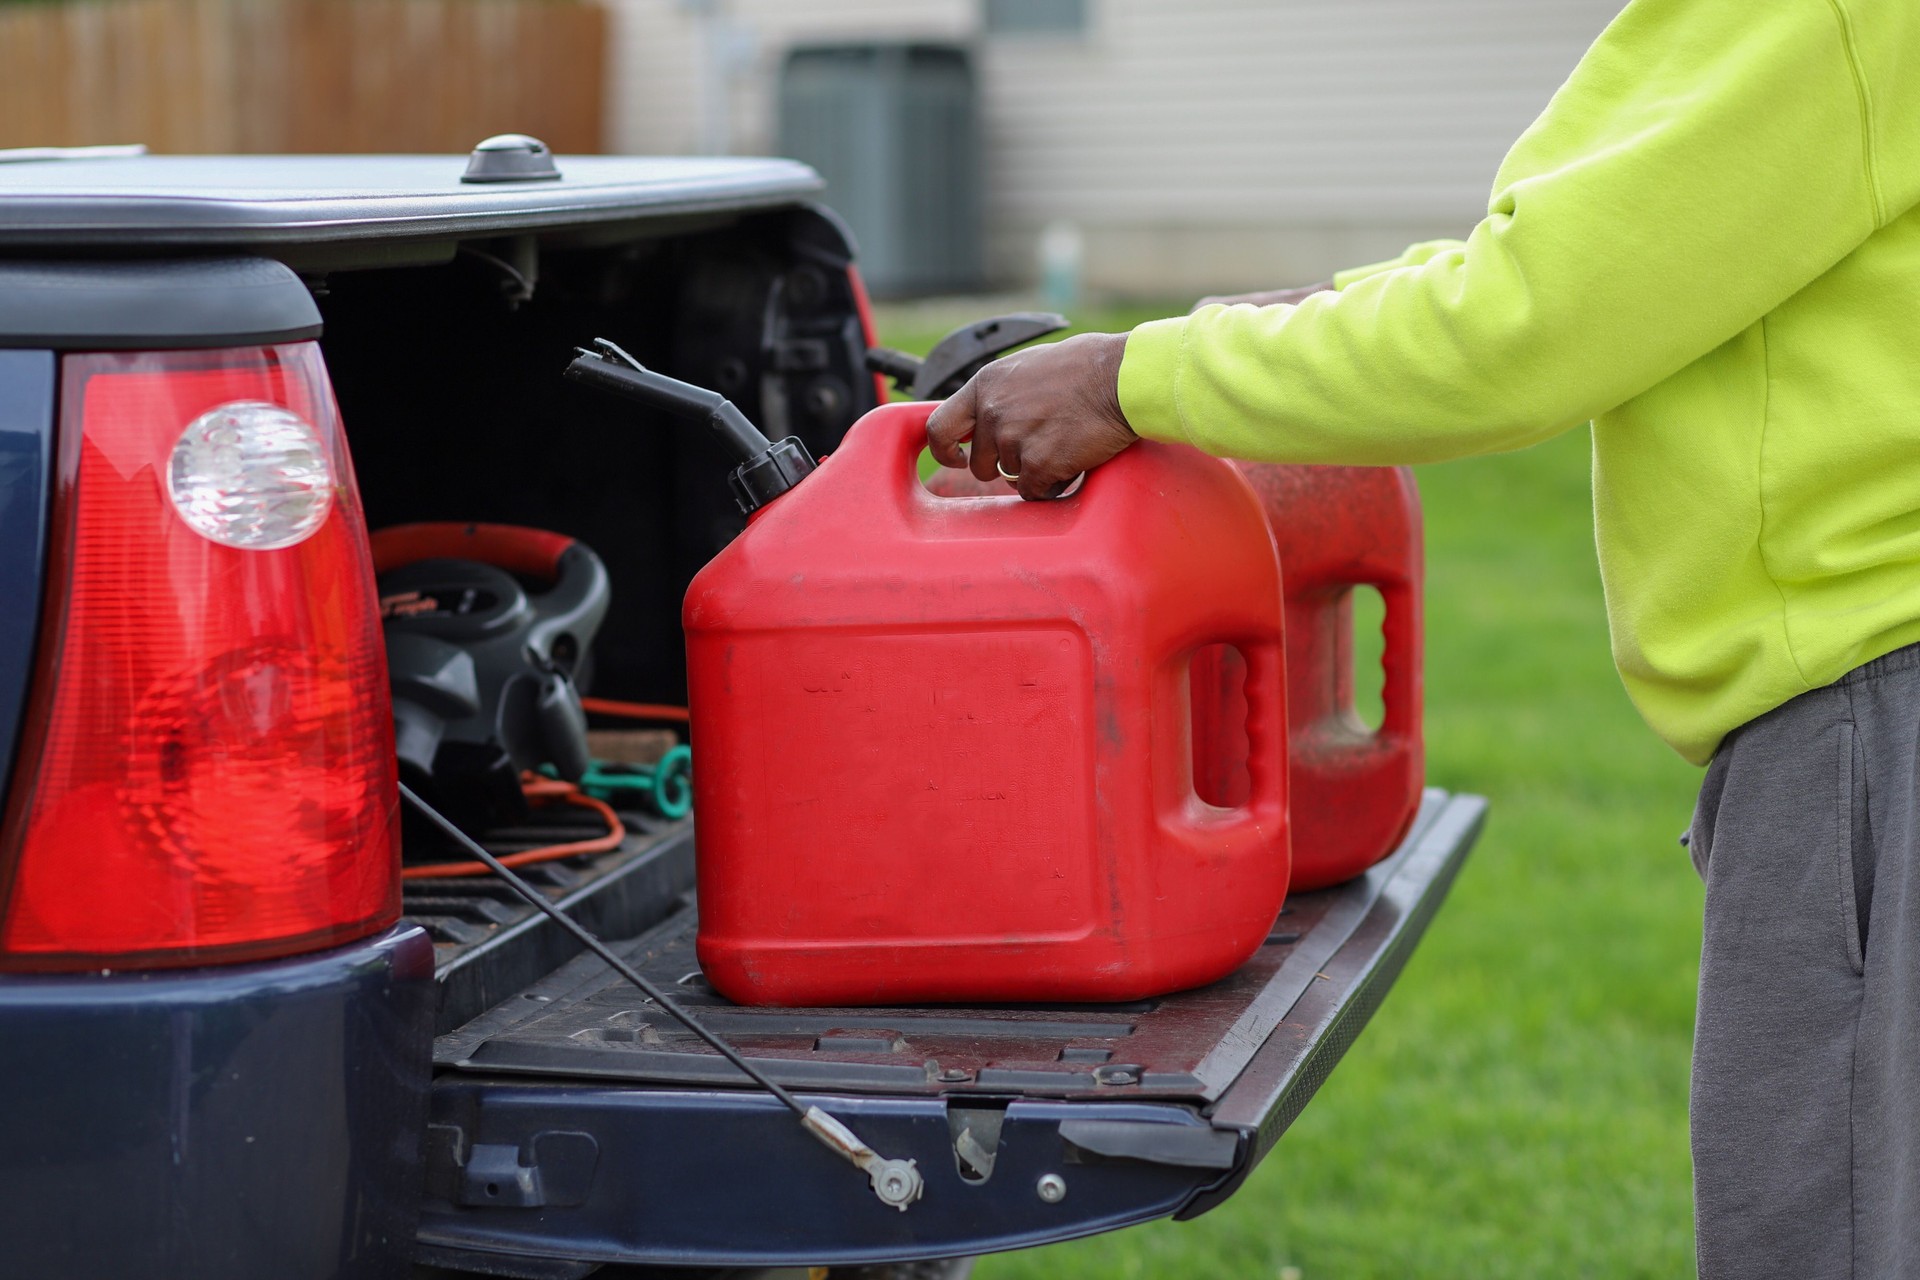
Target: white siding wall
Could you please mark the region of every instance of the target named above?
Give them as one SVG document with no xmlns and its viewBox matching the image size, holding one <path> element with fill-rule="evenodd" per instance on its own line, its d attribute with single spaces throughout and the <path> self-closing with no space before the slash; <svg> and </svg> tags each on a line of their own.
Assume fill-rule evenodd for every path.
<svg viewBox="0 0 1920 1280">
<path fill-rule="evenodd" d="M 1069 218 L 1086 233 L 1088 284 L 1117 291 L 1171 294 L 1316 279 L 1341 265 L 1387 256 L 1412 239 L 1464 232 L 1480 214 L 1498 161 L 1618 8 L 1622 0 L 1089 0 L 1089 29 L 1083 35 L 981 35 L 977 0 L 721 0 L 734 26 L 745 33 L 728 102 L 734 151 L 772 149 L 778 71 L 785 49 L 800 41 L 887 37 L 975 38 L 986 143 L 989 258 L 1002 279 L 1030 278 L 1035 234 L 1050 219 Z M 618 42 L 612 138 L 623 150 L 696 150 L 702 139 L 701 75 L 705 62 L 697 20 L 680 0 L 616 0 Z"/>
<path fill-rule="evenodd" d="M 717 6 L 741 35 L 729 97 L 730 149 L 737 154 L 770 153 L 779 133 L 775 116 L 780 68 L 787 48 L 802 43 L 901 38 L 969 40 L 978 32 L 979 16 L 977 0 L 717 0 Z M 621 151 L 682 153 L 699 150 L 703 132 L 702 78 L 708 64 L 699 18 L 684 0 L 606 0 L 615 15 L 610 140 Z"/>
</svg>

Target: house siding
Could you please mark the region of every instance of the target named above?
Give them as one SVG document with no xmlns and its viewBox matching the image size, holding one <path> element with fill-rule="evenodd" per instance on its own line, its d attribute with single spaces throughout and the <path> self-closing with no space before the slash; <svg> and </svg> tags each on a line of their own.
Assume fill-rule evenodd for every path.
<svg viewBox="0 0 1920 1280">
<path fill-rule="evenodd" d="M 978 0 L 728 0 L 724 7 L 742 42 L 731 53 L 728 146 L 743 153 L 775 148 L 778 72 L 786 50 L 798 43 L 909 38 L 971 41 L 976 51 L 984 142 L 989 268 L 1003 282 L 1031 280 L 1036 236 L 1047 222 L 1065 218 L 1083 231 L 1088 285 L 1108 291 L 1164 295 L 1319 279 L 1338 267 L 1390 255 L 1411 240 L 1464 232 L 1480 216 L 1499 160 L 1621 5 L 1614 0 L 1087 0 L 1087 30 L 1077 34 L 983 34 Z M 707 55 L 697 18 L 679 0 L 615 0 L 615 98 L 609 136 L 624 151 L 696 151 L 706 142 L 701 84 Z"/>
</svg>

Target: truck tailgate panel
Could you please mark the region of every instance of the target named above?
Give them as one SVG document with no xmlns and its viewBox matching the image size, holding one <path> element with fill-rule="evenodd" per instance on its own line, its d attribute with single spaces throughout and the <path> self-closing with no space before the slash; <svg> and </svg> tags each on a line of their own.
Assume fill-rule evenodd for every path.
<svg viewBox="0 0 1920 1280">
<path fill-rule="evenodd" d="M 423 1240 L 443 1257 L 572 1258 L 682 1265 L 844 1265 L 1024 1248 L 1169 1215 L 1191 1217 L 1225 1198 L 1272 1146 L 1370 1017 L 1436 910 L 1484 822 L 1485 801 L 1430 789 L 1411 833 L 1398 852 L 1357 882 L 1293 898 L 1265 948 L 1240 972 L 1207 988 L 1125 1005 L 802 1010 L 737 1008 L 704 988 L 692 955 L 693 908 L 688 902 L 617 949 L 771 1074 L 850 1123 L 883 1154 L 916 1159 L 927 1181 L 927 1197 L 902 1214 L 879 1204 L 861 1177 L 811 1141 L 784 1110 L 587 955 L 439 1038 Z M 957 1156 L 957 1142 L 987 1135 L 987 1177 Z M 1035 1191 L 1042 1174 L 1063 1177 L 1067 1194 L 1050 1202 Z"/>
<path fill-rule="evenodd" d="M 690 905 L 616 950 L 784 1085 L 852 1092 L 1180 1098 L 1205 1102 L 1219 1098 L 1382 895 L 1389 873 L 1290 899 L 1264 947 L 1241 970 L 1211 986 L 1151 1000 L 1114 1005 L 782 1009 L 736 1007 L 705 987 L 694 953 L 696 911 Z M 513 1000 L 437 1041 L 439 1064 L 485 1072 L 614 1079 L 660 1084 L 745 1084 L 744 1077 L 595 957 L 583 954 Z M 1386 865 L 1397 869 L 1429 834 L 1457 837 L 1458 819 L 1442 822 L 1450 802 L 1429 796 L 1404 851 Z"/>
</svg>

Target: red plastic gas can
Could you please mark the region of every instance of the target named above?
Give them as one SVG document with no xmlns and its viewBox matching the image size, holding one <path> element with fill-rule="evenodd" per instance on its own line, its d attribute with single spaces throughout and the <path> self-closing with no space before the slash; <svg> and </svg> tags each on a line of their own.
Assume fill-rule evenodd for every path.
<svg viewBox="0 0 1920 1280">
<path fill-rule="evenodd" d="M 738 1003 L 808 1005 L 926 1001 L 1125 1000 L 1206 983 L 1239 967 L 1266 938 L 1288 885 L 1280 572 L 1257 496 L 1233 467 L 1187 448 L 1141 443 L 1088 476 L 1078 493 L 1052 502 L 934 496 L 917 479 L 929 404 L 888 405 L 864 417 L 820 469 L 767 508 L 693 580 L 685 604 L 698 828 L 699 959 L 712 986 Z M 1194 790 L 1188 657 L 1211 644 L 1230 644 L 1246 655 L 1247 788 L 1232 807 L 1203 804 Z"/>
<path fill-rule="evenodd" d="M 1423 782 L 1423 538 L 1417 489 L 1409 468 L 1235 464 L 1260 496 L 1285 574 L 1293 889 L 1315 889 L 1357 877 L 1397 847 L 1419 806 Z M 1194 665 L 1196 781 L 1201 793 L 1220 804 L 1239 804 L 1248 793 L 1243 664 L 1233 652 L 1209 649 L 1197 656 Z M 1360 584 L 1376 587 L 1385 602 L 1383 724 L 1370 732 L 1354 711 L 1351 590 Z"/>
</svg>

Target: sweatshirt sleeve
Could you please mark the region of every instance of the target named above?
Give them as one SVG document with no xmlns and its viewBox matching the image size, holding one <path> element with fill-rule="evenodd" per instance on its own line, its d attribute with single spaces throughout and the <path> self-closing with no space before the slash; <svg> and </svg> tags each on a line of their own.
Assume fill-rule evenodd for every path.
<svg viewBox="0 0 1920 1280">
<path fill-rule="evenodd" d="M 1883 223 L 1848 27 L 1836 0 L 1784 0 L 1754 7 L 1687 0 L 1632 0 L 1503 162 L 1488 214 L 1465 243 L 1427 246 L 1292 307 L 1214 306 L 1133 330 L 1118 375 L 1121 407 L 1139 435 L 1194 444 L 1214 454 L 1276 461 L 1385 464 L 1428 461 L 1519 448 L 1581 423 L 1632 398 L 1734 337 L 1840 260 Z"/>
<path fill-rule="evenodd" d="M 1381 262 L 1347 269 L 1335 274 L 1332 281 L 1335 289 L 1342 290 L 1361 280 L 1403 267 L 1423 265 L 1437 256 L 1464 248 L 1464 241 L 1441 239 L 1414 244 L 1396 258 Z"/>
</svg>

